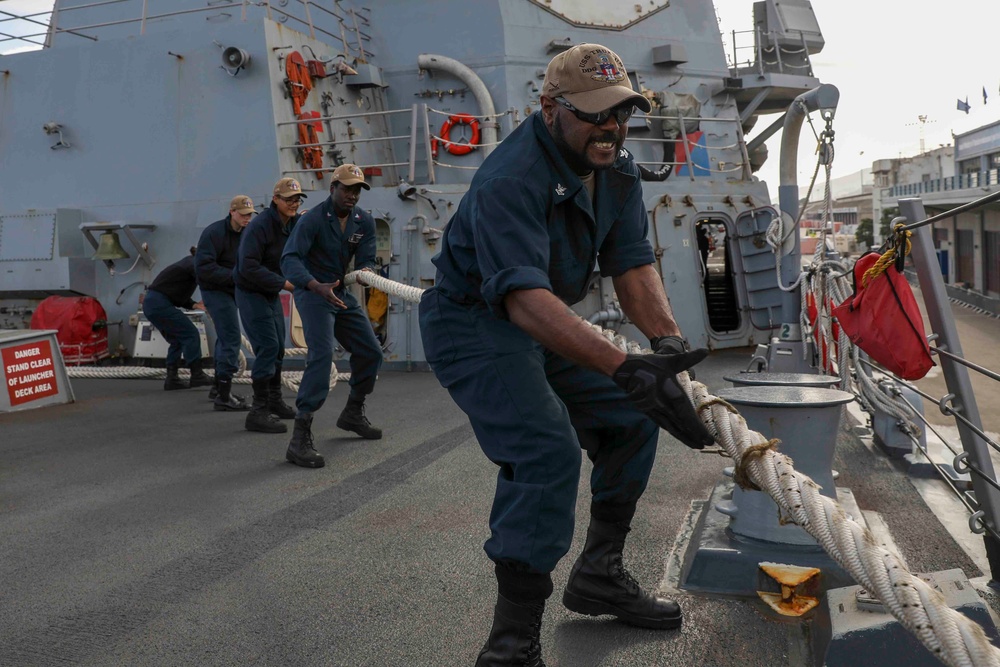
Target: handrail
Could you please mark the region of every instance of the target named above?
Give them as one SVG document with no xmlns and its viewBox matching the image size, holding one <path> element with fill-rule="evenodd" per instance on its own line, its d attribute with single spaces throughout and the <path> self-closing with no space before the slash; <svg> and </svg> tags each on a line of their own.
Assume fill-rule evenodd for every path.
<svg viewBox="0 0 1000 667">
<path fill-rule="evenodd" d="M 99 42 L 97 37 L 76 32 L 97 28 L 140 23 L 140 35 L 144 32 L 145 25 L 151 20 L 204 12 L 215 12 L 230 8 L 242 8 L 245 21 L 245 12 L 248 5 L 266 7 L 268 19 L 272 19 L 272 11 L 308 27 L 310 37 L 315 38 L 315 31 L 320 32 L 335 40 L 342 41 L 346 50 L 348 46 L 345 37 L 334 34 L 315 25 L 311 19 L 310 6 L 321 7 L 310 0 L 296 0 L 305 7 L 306 18 L 304 19 L 272 5 L 270 0 L 232 0 L 224 4 L 218 4 L 206 7 L 181 10 L 148 16 L 144 2 L 140 17 L 66 28 L 49 24 L 45 32 L 1 39 L 0 43 L 14 39 L 25 41 L 29 38 L 64 33 L 72 34 Z M 131 0 L 103 0 L 98 2 L 60 8 L 61 15 L 73 10 L 87 9 Z M 362 41 L 369 36 L 359 30 L 355 21 L 354 31 L 358 36 L 359 42 L 358 46 L 364 60 L 365 50 Z M 332 12 L 326 11 L 336 17 L 342 25 L 345 21 Z M 34 23 L 42 24 L 37 21 L 30 21 Z M 0 12 L 11 16 L 8 12 Z M 372 55 L 370 50 L 367 55 Z"/>
<path fill-rule="evenodd" d="M 954 320 L 951 316 L 942 276 L 937 263 L 934 247 L 928 225 L 943 216 L 926 217 L 922 201 L 918 199 L 904 199 L 899 202 L 901 214 L 907 219 L 922 221 L 905 227 L 914 230 L 911 257 L 917 270 L 918 280 L 937 347 L 940 352 L 948 352 L 938 356 L 949 394 L 939 402 L 943 412 L 956 418 L 956 424 L 965 454 L 965 464 L 978 473 L 971 478 L 982 516 L 982 524 L 992 529 L 984 535 L 987 556 L 993 581 L 1000 581 L 1000 543 L 994 534 L 1000 527 L 1000 487 L 997 483 L 989 446 L 994 443 L 985 435 L 976 399 L 968 373 L 970 365 L 957 362 L 954 357 L 964 357 Z M 1000 193 L 982 198 L 960 208 L 970 210 L 1000 198 Z M 954 215 L 955 208 L 947 214 Z"/>
</svg>

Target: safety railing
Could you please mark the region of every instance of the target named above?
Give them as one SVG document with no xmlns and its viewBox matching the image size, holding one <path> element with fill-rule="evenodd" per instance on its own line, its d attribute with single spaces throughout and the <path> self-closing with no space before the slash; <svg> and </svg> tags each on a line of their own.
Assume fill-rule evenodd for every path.
<svg viewBox="0 0 1000 667">
<path fill-rule="evenodd" d="M 901 429 L 969 512 L 968 525 L 972 532 L 983 536 L 991 580 L 1000 582 L 1000 488 L 990 451 L 1000 454 L 1000 444 L 984 430 L 969 371 L 977 373 L 986 381 L 998 383 L 991 395 L 1000 390 L 1000 374 L 965 357 L 959 337 L 932 240 L 930 224 L 942 216 L 927 217 L 921 199 L 902 199 L 899 210 L 905 219 L 918 221 L 906 226 L 905 230 L 912 233 L 912 250 L 910 256 L 914 264 L 931 331 L 928 336 L 931 351 L 937 358 L 948 390 L 944 396 L 933 396 L 912 382 L 903 381 L 863 359 L 861 363 L 870 370 L 877 370 L 891 378 L 896 387 L 888 386 L 892 399 L 908 406 L 911 420 L 937 437 L 952 456 L 951 467 L 959 474 L 968 474 L 973 490 L 960 488 L 949 471 L 912 428 Z M 954 443 L 923 415 L 898 387 L 904 387 L 925 399 L 955 421 L 960 443 Z M 963 206 L 963 210 L 976 210 L 996 199 L 994 194 Z"/>
<path fill-rule="evenodd" d="M 680 130 L 679 134 L 675 139 L 629 136 L 626 142 L 647 143 L 662 145 L 673 144 L 675 148 L 674 160 L 652 161 L 636 161 L 636 164 L 655 171 L 668 166 L 675 169 L 682 166 L 687 166 L 689 179 L 694 180 L 697 176 L 741 172 L 743 180 L 751 177 L 751 168 L 739 118 L 686 117 L 681 116 L 646 116 L 649 121 L 676 121 Z M 697 122 L 699 127 L 704 123 L 728 123 L 733 125 L 735 141 L 731 144 L 713 145 L 706 140 L 704 144 L 699 143 L 697 147 L 705 150 L 709 157 L 707 166 L 694 162 L 691 153 L 690 136 L 684 127 L 688 121 Z M 717 155 L 727 151 L 737 154 L 737 160 L 721 160 Z M 681 159 L 677 159 L 677 147 L 682 151 Z M 712 132 L 704 131 L 704 136 L 715 136 Z M 714 158 L 715 167 L 711 166 Z"/>
<path fill-rule="evenodd" d="M 330 116 L 324 116 L 303 120 L 281 121 L 276 123 L 276 127 L 295 126 L 320 122 L 348 122 L 353 119 L 387 119 L 392 115 L 407 114 L 411 115 L 410 126 L 410 134 L 377 136 L 342 139 L 331 141 L 308 143 L 279 144 L 278 151 L 299 150 L 308 148 L 343 147 L 355 146 L 378 142 L 385 143 L 389 155 L 396 155 L 393 142 L 408 140 L 411 146 L 416 145 L 420 104 L 413 104 L 410 109 L 398 109 L 370 112 L 363 112 Z M 391 168 L 408 167 L 409 182 L 414 182 L 415 166 L 415 156 L 411 155 L 411 159 L 405 162 L 364 163 L 357 165 L 363 168 Z M 330 172 L 336 169 L 335 165 L 330 167 L 283 170 L 283 175 L 288 175 L 301 173 Z"/>
<path fill-rule="evenodd" d="M 437 124 L 434 119 L 442 117 L 448 119 L 455 115 L 451 112 L 435 109 L 423 104 L 422 112 L 424 125 L 427 129 L 425 136 L 429 167 L 430 183 L 436 182 L 434 172 L 435 167 L 462 170 L 477 170 L 479 165 L 462 165 L 438 160 L 441 150 L 435 155 L 435 146 L 439 146 L 445 153 L 451 152 L 450 147 L 473 146 L 472 150 L 482 147 L 494 148 L 503 142 L 499 134 L 501 119 L 510 117 L 511 123 L 511 129 L 519 123 L 519 112 L 512 108 L 503 112 L 487 115 L 461 114 L 466 118 L 474 121 L 479 124 L 490 124 L 497 129 L 498 140 L 494 142 L 484 142 L 476 138 L 477 130 L 470 130 L 470 137 L 464 141 L 453 141 L 450 136 L 446 137 L 440 135 L 433 129 Z"/>
<path fill-rule="evenodd" d="M 887 196 L 892 198 L 911 197 L 927 194 L 949 191 L 998 186 L 1000 184 L 1000 169 L 990 169 L 992 170 L 966 173 L 914 183 L 896 185 L 885 189 Z"/>
<path fill-rule="evenodd" d="M 234 15 L 226 10 L 239 11 L 241 20 L 246 21 L 250 8 L 263 8 L 268 19 L 283 23 L 291 21 L 297 26 L 304 26 L 312 39 L 319 33 L 341 44 L 345 54 L 365 61 L 374 55 L 370 48 L 371 36 L 362 29 L 370 24 L 366 15 L 351 8 L 343 9 L 336 1 L 294 0 L 303 9 L 304 17 L 289 11 L 288 2 L 274 3 L 269 0 L 211 0 L 203 7 L 154 14 L 149 12 L 149 0 L 101 0 L 99 1 L 59 7 L 59 12 L 41 12 L 17 15 L 11 12 L 0 10 L 0 22 L 19 20 L 43 27 L 43 31 L 21 35 L 12 35 L 0 31 L 0 43 L 16 40 L 38 46 L 47 46 L 50 36 L 63 33 L 98 42 L 100 37 L 84 32 L 112 26 L 137 25 L 139 35 L 144 34 L 149 21 L 200 13 L 212 13 L 205 19 L 230 18 Z M 138 6 L 137 15 L 117 20 L 66 26 L 62 22 L 72 17 L 72 12 L 134 1 Z M 313 10 L 329 16 L 337 27 L 337 33 L 326 29 L 313 19 Z M 38 19 L 50 15 L 50 20 L 46 22 Z M 337 13 L 338 8 L 347 15 Z M 43 37 L 45 42 L 35 41 Z"/>
<path fill-rule="evenodd" d="M 731 68 L 741 71 L 754 71 L 758 74 L 773 73 L 813 76 L 811 62 L 804 34 L 800 33 L 801 45 L 791 46 L 778 43 L 776 33 L 763 31 L 758 28 L 753 30 L 741 31 L 732 31 Z M 744 44 L 752 39 L 753 44 Z M 751 62 L 750 55 L 754 58 Z"/>
</svg>

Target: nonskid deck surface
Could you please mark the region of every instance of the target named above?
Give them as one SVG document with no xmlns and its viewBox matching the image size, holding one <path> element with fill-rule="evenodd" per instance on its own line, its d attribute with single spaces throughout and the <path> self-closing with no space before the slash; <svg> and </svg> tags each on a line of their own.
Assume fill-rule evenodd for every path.
<svg viewBox="0 0 1000 667">
<path fill-rule="evenodd" d="M 328 460 L 323 470 L 300 469 L 283 461 L 288 437 L 243 431 L 243 414 L 214 412 L 204 390 L 163 392 L 157 380 L 74 380 L 77 403 L 0 416 L 0 579 L 0 665 L 316 665 L 371 666 L 471 665 L 489 627 L 495 592 L 492 570 L 482 550 L 496 470 L 481 453 L 466 419 L 430 373 L 383 373 L 367 415 L 386 431 L 385 439 L 371 443 L 334 427 L 348 390 L 337 386 L 313 424 L 318 449 Z M 549 667 L 632 665 L 806 665 L 805 624 L 776 621 L 760 602 L 678 594 L 686 618 L 681 631 L 642 631 L 609 620 L 578 617 L 560 606 L 561 588 L 581 544 L 588 511 L 583 490 L 573 548 L 554 574 L 556 588 L 543 621 L 543 647 Z M 862 510 L 879 511 L 914 572 L 960 567 L 970 578 L 982 574 L 924 506 L 906 476 L 843 429 L 837 451 L 838 486 L 851 488 Z M 626 562 L 639 580 L 652 587 L 664 581 L 666 557 L 690 515 L 691 502 L 707 499 L 729 459 L 689 451 L 664 433 L 655 469 L 626 547 Z M 698 379 L 714 391 L 728 385 L 721 377 L 746 366 L 749 350 L 716 352 L 698 367 Z"/>
</svg>

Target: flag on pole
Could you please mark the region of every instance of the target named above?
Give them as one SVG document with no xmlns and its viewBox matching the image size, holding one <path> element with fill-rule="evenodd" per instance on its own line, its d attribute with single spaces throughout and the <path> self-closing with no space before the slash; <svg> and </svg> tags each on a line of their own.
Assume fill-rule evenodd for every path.
<svg viewBox="0 0 1000 667">
<path fill-rule="evenodd" d="M 982 90 L 983 100 L 984 105 L 988 104 L 987 103 L 988 95 L 987 97 L 987 92 L 985 86 L 984 86 Z"/>
<path fill-rule="evenodd" d="M 964 111 L 967 115 L 971 108 L 968 102 L 968 98 L 967 96 L 964 102 L 960 99 L 957 100 L 957 110 Z"/>
</svg>

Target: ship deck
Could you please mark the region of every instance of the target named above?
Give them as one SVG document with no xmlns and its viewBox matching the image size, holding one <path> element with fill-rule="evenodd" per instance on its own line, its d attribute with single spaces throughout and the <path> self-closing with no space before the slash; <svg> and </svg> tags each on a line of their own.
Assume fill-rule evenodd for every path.
<svg viewBox="0 0 1000 667">
<path fill-rule="evenodd" d="M 157 380 L 73 380 L 76 403 L 0 416 L 0 581 L 0 665 L 313 665 L 361 666 L 472 665 L 489 628 L 495 591 L 491 565 L 482 552 L 496 471 L 479 449 L 467 420 L 430 373 L 383 372 L 367 413 L 387 433 L 383 441 L 364 441 L 333 427 L 347 389 L 339 384 L 315 419 L 314 434 L 328 465 L 320 470 L 301 469 L 283 460 L 288 436 L 248 433 L 242 429 L 243 413 L 214 413 L 204 390 L 164 392 Z M 680 592 L 666 563 L 689 529 L 695 507 L 708 498 L 730 460 L 688 450 L 663 433 L 656 466 L 626 547 L 625 561 L 641 583 L 673 592 L 684 608 L 685 624 L 677 631 L 638 630 L 611 620 L 579 617 L 560 606 L 561 588 L 584 538 L 589 463 L 584 459 L 577 532 L 571 552 L 554 573 L 555 589 L 543 623 L 543 650 L 548 667 L 634 665 L 809 665 L 809 621 L 780 620 L 759 601 Z M 837 447 L 838 486 L 851 489 L 860 509 L 878 513 L 914 573 L 960 568 L 971 578 L 983 574 L 927 508 L 904 471 L 853 433 L 856 421 L 846 412 Z M 749 350 L 716 351 L 696 369 L 712 392 L 728 385 L 722 376 L 745 367 Z"/>
</svg>

